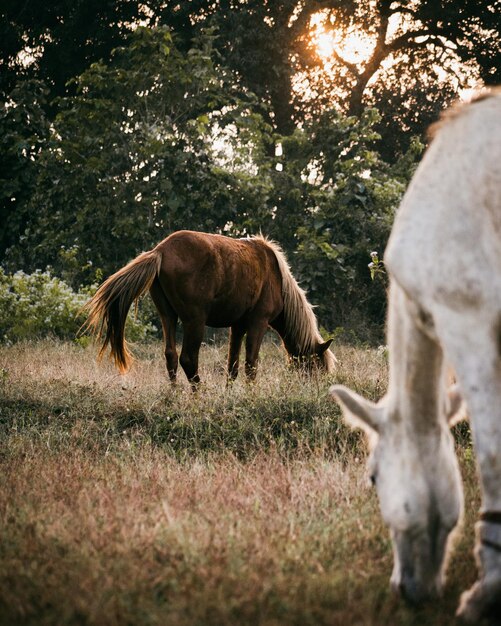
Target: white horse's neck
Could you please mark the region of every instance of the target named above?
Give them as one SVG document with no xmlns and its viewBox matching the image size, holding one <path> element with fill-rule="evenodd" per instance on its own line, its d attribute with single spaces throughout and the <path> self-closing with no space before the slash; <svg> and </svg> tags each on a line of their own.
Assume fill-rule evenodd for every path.
<svg viewBox="0 0 501 626">
<path fill-rule="evenodd" d="M 416 324 L 417 311 L 413 310 L 413 305 L 400 287 L 394 283 L 390 288 L 389 309 L 389 335 L 390 375 L 387 399 L 388 419 L 407 422 L 412 432 L 418 435 L 435 434 L 440 422 L 440 404 L 443 400 L 442 389 L 444 389 L 442 370 L 442 354 L 438 345 L 427 333 L 424 327 L 426 321 Z"/>
</svg>

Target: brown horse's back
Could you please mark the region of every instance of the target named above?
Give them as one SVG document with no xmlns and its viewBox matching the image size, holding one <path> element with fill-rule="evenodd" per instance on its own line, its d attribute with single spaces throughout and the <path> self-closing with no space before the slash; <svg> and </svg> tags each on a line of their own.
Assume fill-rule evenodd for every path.
<svg viewBox="0 0 501 626">
<path fill-rule="evenodd" d="M 272 249 L 259 239 L 232 239 L 223 236 L 189 231 L 178 231 L 162 241 L 155 249 L 162 253 L 162 261 L 158 278 L 161 288 L 172 308 L 181 320 L 203 320 L 207 325 L 215 327 L 228 327 L 245 318 L 257 316 L 271 320 L 278 316 L 283 308 L 282 281 L 276 257 Z"/>
</svg>

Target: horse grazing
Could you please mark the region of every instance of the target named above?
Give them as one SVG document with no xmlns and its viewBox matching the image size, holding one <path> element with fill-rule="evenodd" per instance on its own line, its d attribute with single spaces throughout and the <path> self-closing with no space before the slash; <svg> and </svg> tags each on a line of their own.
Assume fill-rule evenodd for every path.
<svg viewBox="0 0 501 626">
<path fill-rule="evenodd" d="M 163 332 L 167 370 L 171 381 L 175 383 L 178 364 L 176 345 L 176 326 L 179 318 L 183 326 L 183 340 L 180 361 L 188 380 L 195 386 L 199 383 L 198 360 L 205 327 L 230 327 L 228 370 L 230 380 L 237 378 L 241 344 L 246 334 L 246 351 L 245 370 L 249 380 L 255 377 L 259 348 L 269 325 L 280 335 L 287 351 L 295 362 L 309 364 L 317 362 L 330 372 L 334 367 L 335 357 L 328 348 L 332 340 L 322 341 L 312 307 L 291 273 L 285 257 L 278 245 L 260 236 L 236 240 L 224 236 L 188 231 L 180 231 L 172 234 L 150 251 L 143 253 L 106 280 L 86 306 L 89 314 L 86 326 L 100 335 L 104 331 L 104 342 L 100 351 L 100 357 L 109 345 L 114 362 L 122 373 L 130 368 L 131 356 L 124 340 L 124 326 L 131 304 L 148 290 L 160 315 Z"/>
<path fill-rule="evenodd" d="M 388 325 L 389 365 L 390 375 L 387 395 L 376 405 L 342 386 L 333 386 L 330 391 L 341 404 L 346 418 L 372 435 L 372 450 L 368 463 L 372 480 L 376 485 L 382 516 L 390 529 L 394 550 L 393 586 L 414 603 L 437 595 L 442 586 L 450 533 L 460 519 L 463 498 L 461 480 L 448 423 L 465 400 L 470 418 L 480 477 L 482 507 L 477 528 L 476 552 L 480 579 L 462 596 L 457 614 L 464 620 L 473 622 L 499 608 L 501 601 L 501 152 L 501 91 L 496 90 L 472 103 L 451 110 L 438 125 L 434 139 L 417 170 L 397 214 L 384 259 L 390 278 Z M 455 370 L 461 394 L 454 388 L 447 390 L 446 369 L 449 364 Z"/>
</svg>

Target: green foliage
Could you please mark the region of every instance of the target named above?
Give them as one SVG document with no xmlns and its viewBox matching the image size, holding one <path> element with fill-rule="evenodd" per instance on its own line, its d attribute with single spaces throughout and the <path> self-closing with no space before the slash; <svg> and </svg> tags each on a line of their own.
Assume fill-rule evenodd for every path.
<svg viewBox="0 0 501 626">
<path fill-rule="evenodd" d="M 211 24 L 217 27 L 219 37 L 216 44 L 225 64 L 236 71 L 239 88 L 246 87 L 258 95 L 257 108 L 264 102 L 270 107 L 263 112 L 278 133 L 288 135 L 293 133 L 296 126 L 320 115 L 334 103 L 347 113 L 359 115 L 366 106 L 378 107 L 382 115 L 378 130 L 382 137 L 378 147 L 385 159 L 393 161 L 408 149 L 409 139 L 416 134 L 423 136 L 430 122 L 435 120 L 445 104 L 457 98 L 458 90 L 470 87 L 479 80 L 491 85 L 500 83 L 501 53 L 498 10 L 494 2 L 467 0 L 437 2 L 433 0 L 363 2 L 359 0 L 324 0 L 317 2 L 300 2 L 296 0 L 249 0 L 234 2 L 202 0 L 193 3 L 186 0 L 169 4 L 162 16 L 162 23 L 168 24 L 187 41 L 197 30 Z M 312 38 L 311 16 L 317 21 L 322 20 L 326 32 L 333 31 L 340 42 L 329 58 L 319 56 Z M 359 57 L 354 61 L 351 39 L 352 35 L 359 36 Z"/>
<path fill-rule="evenodd" d="M 293 270 L 315 305 L 322 325 L 331 330 L 341 327 L 366 339 L 381 340 L 385 305 L 385 281 L 371 281 L 366 260 L 371 251 L 384 249 L 395 210 L 424 146 L 414 138 L 407 153 L 390 166 L 375 149 L 382 119 L 375 109 L 366 109 L 359 117 L 347 116 L 329 107 L 286 136 L 274 135 L 269 120 L 254 111 L 267 108 L 252 92 L 235 89 L 237 77 L 222 65 L 217 48 L 221 42 L 211 29 L 188 41 L 175 36 L 167 28 L 137 28 L 108 60 L 94 63 L 71 83 L 73 94 L 51 103 L 58 113 L 50 127 L 43 112 L 43 85 L 18 90 L 0 121 L 6 131 L 3 146 L 9 180 L 2 181 L 6 234 L 4 266 L 13 273 L 20 268 L 29 273 L 44 267 L 76 290 L 109 275 L 145 249 L 149 249 L 173 231 L 185 228 L 240 236 L 262 232 L 278 241 L 286 252 Z M 275 144 L 282 143 L 283 156 L 273 155 Z M 156 318 L 150 309 L 148 320 Z"/>
<path fill-rule="evenodd" d="M 360 331 L 367 340 L 375 324 L 380 341 L 385 301 L 384 284 L 371 283 L 366 258 L 372 249 L 384 249 L 394 213 L 423 146 L 414 140 L 408 153 L 390 168 L 373 149 L 379 136 L 374 129 L 380 118 L 377 111 L 368 108 L 360 118 L 344 116 L 333 108 L 287 137 L 274 137 L 283 147 L 283 157 L 269 156 L 270 129 L 260 116 L 247 113 L 243 102 L 236 99 L 232 107 L 223 107 L 224 97 L 213 84 L 212 36 L 209 32 L 198 48 L 183 56 L 176 48 L 169 31 L 138 30 L 127 47 L 117 51 L 115 65 L 95 65 L 78 80 L 79 95 L 61 103 L 53 144 L 41 157 L 43 167 L 33 199 L 32 217 L 21 245 L 9 251 L 10 266 L 31 270 L 46 266 L 74 287 L 108 275 L 144 249 L 149 249 L 173 230 L 187 228 L 243 235 L 261 231 L 277 240 L 285 250 L 295 272 L 317 306 L 321 324 L 331 329 L 341 326 Z M 193 87 L 197 92 L 187 105 L 183 94 Z M 206 98 L 213 87 L 210 103 Z M 284 171 L 274 168 L 280 162 Z"/>
<path fill-rule="evenodd" d="M 39 158 L 41 153 L 47 145 L 49 134 L 49 122 L 44 111 L 47 95 L 47 90 L 42 82 L 36 81 L 20 81 L 12 91 L 8 100 L 0 103 L 0 225 L 0 260 L 4 256 L 6 249 L 19 242 L 30 219 L 28 205 L 36 187 L 38 177 L 40 173 Z"/>
<path fill-rule="evenodd" d="M 3 0 L 0 7 L 0 62 L 2 69 L 0 84 L 0 94 L 8 93 L 20 76 L 30 79 L 43 80 L 53 96 L 65 93 L 68 81 L 86 69 L 92 62 L 109 57 L 111 50 L 121 43 L 136 21 L 145 18 L 146 4 L 137 0 L 79 0 L 69 3 L 65 0 L 52 0 L 48 3 L 41 0 L 28 0 L 21 11 L 17 0 Z"/>
<path fill-rule="evenodd" d="M 10 276 L 0 266 L 0 342 L 10 343 L 21 340 L 34 339 L 49 335 L 61 338 L 75 339 L 85 318 L 81 310 L 95 288 L 91 287 L 76 292 L 63 281 L 47 272 L 37 270 L 32 275 L 19 271 Z M 143 340 L 154 333 L 155 329 L 148 320 L 143 317 L 128 316 L 127 335 L 132 340 Z"/>
<path fill-rule="evenodd" d="M 20 271 L 8 276 L 0 267 L 0 340 L 10 342 L 21 339 L 34 338 L 49 334 L 61 337 L 72 337 L 83 320 L 78 318 L 78 312 L 86 300 L 82 295 L 77 294 L 62 281 L 46 272 L 37 271 L 30 275 Z"/>
<path fill-rule="evenodd" d="M 276 175 L 273 202 L 275 209 L 267 229 L 285 245 L 294 269 L 311 300 L 319 307 L 317 312 L 322 323 L 330 330 L 343 325 L 347 330 L 355 328 L 363 339 L 370 339 L 374 329 L 381 339 L 386 297 L 384 281 L 372 282 L 366 260 L 373 249 L 384 249 L 396 210 L 422 150 L 422 144 L 414 140 L 409 151 L 394 167 L 385 163 L 373 148 L 379 136 L 374 129 L 380 119 L 377 110 L 367 109 L 360 118 L 344 116 L 332 109 L 282 141 L 284 149 L 284 171 Z"/>
<path fill-rule="evenodd" d="M 212 32 L 205 32 L 186 53 L 180 52 L 168 29 L 138 28 L 130 37 L 126 45 L 114 51 L 111 63 L 96 62 L 75 81 L 76 95 L 59 101 L 51 148 L 44 152 L 36 191 L 30 199 L 31 218 L 25 241 L 9 255 L 10 267 L 21 266 L 29 270 L 50 264 L 58 274 L 66 269 L 67 251 L 71 249 L 76 265 L 82 270 L 73 278 L 73 285 L 90 280 L 97 266 L 109 274 L 143 249 L 150 248 L 171 231 L 183 228 L 218 231 L 235 218 L 235 209 L 231 189 L 239 186 L 239 176 L 218 166 L 213 154 L 211 138 L 216 130 L 231 124 L 236 130 L 235 142 L 264 141 L 263 127 L 253 132 L 260 119 L 248 114 L 248 103 L 232 97 L 230 77 L 224 69 L 216 66 Z"/>
</svg>

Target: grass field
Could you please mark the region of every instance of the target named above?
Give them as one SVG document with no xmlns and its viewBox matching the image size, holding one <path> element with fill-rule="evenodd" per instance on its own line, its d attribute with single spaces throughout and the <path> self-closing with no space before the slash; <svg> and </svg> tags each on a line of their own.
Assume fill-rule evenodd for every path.
<svg viewBox="0 0 501 626">
<path fill-rule="evenodd" d="M 392 596 L 388 584 L 392 563 L 391 544 L 379 516 L 375 494 L 366 486 L 364 441 L 340 422 L 339 408 L 325 395 L 331 381 L 345 382 L 375 399 L 384 393 L 387 377 L 386 359 L 381 351 L 337 346 L 339 368 L 331 379 L 321 375 L 308 380 L 287 369 L 282 351 L 270 341 L 263 350 L 256 384 L 225 385 L 225 347 L 205 346 L 201 354 L 203 386 L 195 395 L 183 379 L 174 390 L 166 381 L 161 344 L 135 347 L 138 358 L 132 372 L 123 379 L 107 363 L 95 364 L 95 348 L 48 341 L 0 348 L 0 624 L 205 625 L 430 625 L 451 624 L 460 592 L 471 584 L 477 575 L 472 556 L 473 524 L 479 504 L 474 462 L 465 425 L 455 432 L 465 485 L 465 514 L 449 567 L 448 581 L 442 601 L 414 610 Z"/>
</svg>

